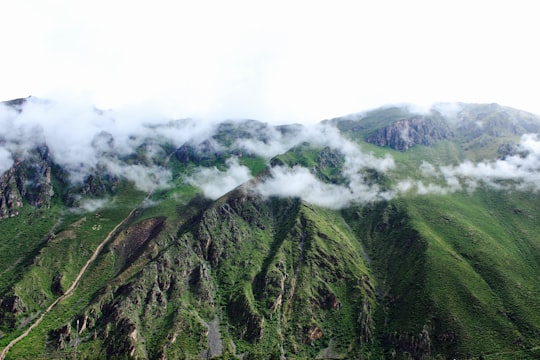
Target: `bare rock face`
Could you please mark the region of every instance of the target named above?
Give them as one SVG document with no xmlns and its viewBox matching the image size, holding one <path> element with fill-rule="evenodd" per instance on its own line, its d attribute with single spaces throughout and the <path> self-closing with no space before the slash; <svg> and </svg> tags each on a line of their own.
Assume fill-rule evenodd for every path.
<svg viewBox="0 0 540 360">
<path fill-rule="evenodd" d="M 409 354 L 412 358 L 419 359 L 431 359 L 431 351 L 432 345 L 430 337 L 430 326 L 424 325 L 422 330 L 417 336 L 402 334 L 390 334 L 387 339 L 390 343 L 405 354 Z"/>
<path fill-rule="evenodd" d="M 0 178 L 0 219 L 2 219 L 15 216 L 19 214 L 19 210 L 23 205 L 23 200 L 22 195 L 17 185 L 17 180 L 15 166 L 3 174 Z"/>
<path fill-rule="evenodd" d="M 185 165 L 193 161 L 196 164 L 209 164 L 214 162 L 221 154 L 214 142 L 209 140 L 206 140 L 198 144 L 185 144 L 178 148 L 175 153 L 176 158 L 183 164 Z"/>
<path fill-rule="evenodd" d="M 49 341 L 53 347 L 59 350 L 63 350 L 69 347 L 69 343 L 71 342 L 73 333 L 72 332 L 71 324 L 67 324 L 59 329 L 53 330 L 49 332 Z"/>
<path fill-rule="evenodd" d="M 454 136 L 447 123 L 431 117 L 416 116 L 410 118 L 399 120 L 390 125 L 380 129 L 366 139 L 370 143 L 380 146 L 388 146 L 396 150 L 405 152 L 411 147 L 415 145 L 422 145 L 431 146 L 437 141 L 449 138 Z"/>
<path fill-rule="evenodd" d="M 48 148 L 45 144 L 30 151 L 24 160 L 20 160 L 16 161 L 13 167 L 0 176 L 0 219 L 17 216 L 25 201 L 31 205 L 40 208 L 49 208 L 51 199 L 54 194 L 51 178 L 51 161 Z"/>
<path fill-rule="evenodd" d="M 0 325 L 4 325 L 8 327 L 13 327 L 16 322 L 16 316 L 27 311 L 26 307 L 22 300 L 19 296 L 15 295 L 8 295 L 0 299 Z"/>
</svg>

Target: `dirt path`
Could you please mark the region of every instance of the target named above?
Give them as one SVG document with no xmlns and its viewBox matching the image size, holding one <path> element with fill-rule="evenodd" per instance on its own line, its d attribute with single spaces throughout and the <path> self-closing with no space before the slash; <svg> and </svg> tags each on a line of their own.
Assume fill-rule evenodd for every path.
<svg viewBox="0 0 540 360">
<path fill-rule="evenodd" d="M 23 339 L 36 327 L 40 324 L 48 313 L 59 303 L 71 295 L 79 284 L 83 276 L 86 272 L 91 264 L 95 261 L 103 248 L 111 239 L 119 228 L 139 209 L 134 207 L 131 211 L 124 220 L 123 220 L 112 229 L 105 238 L 98 246 L 92 255 L 81 269 L 71 286 L 67 289 L 63 295 L 57 298 L 54 302 L 50 304 L 44 312 L 32 323 L 30 327 L 26 329 L 24 333 L 14 339 L 4 348 L 0 354 L 0 360 L 4 360 L 9 350 L 18 342 Z"/>
<path fill-rule="evenodd" d="M 54 301 L 32 324 L 23 334 L 13 340 L 4 348 L 0 354 L 0 360 L 4 360 L 9 350 L 18 342 L 23 339 L 36 327 L 41 323 L 46 315 L 59 303 L 71 295 L 77 287 L 90 265 L 95 261 L 103 248 L 112 238 L 116 232 L 122 225 L 128 221 L 139 208 L 135 206 L 124 219 L 111 230 L 105 238 L 98 246 L 92 255 L 81 269 L 71 286 L 67 289 L 65 293 Z M 171 157 L 176 151 L 173 151 L 166 156 L 163 166 L 168 165 Z M 145 198 L 146 201 L 152 196 L 154 189 L 152 188 L 147 194 Z"/>
</svg>

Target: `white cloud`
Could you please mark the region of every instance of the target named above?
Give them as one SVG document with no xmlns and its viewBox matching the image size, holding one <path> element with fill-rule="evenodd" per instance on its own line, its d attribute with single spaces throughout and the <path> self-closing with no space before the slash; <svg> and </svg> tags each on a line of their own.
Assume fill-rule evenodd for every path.
<svg viewBox="0 0 540 360">
<path fill-rule="evenodd" d="M 13 165 L 13 160 L 10 152 L 4 148 L 0 146 L 0 177 L 6 171 Z"/>
<path fill-rule="evenodd" d="M 270 176 L 253 185 L 256 191 L 265 197 L 275 196 L 282 197 L 298 197 L 309 203 L 323 207 L 334 209 L 338 209 L 355 204 L 359 204 L 377 200 L 388 199 L 394 196 L 389 192 L 383 191 L 376 185 L 369 185 L 356 179 L 352 179 L 348 186 L 325 183 L 318 179 L 307 169 L 301 166 L 287 167 L 280 166 L 271 168 Z"/>
<path fill-rule="evenodd" d="M 473 184 L 480 182 L 485 183 L 492 187 L 501 188 L 515 187 L 522 188 L 527 188 L 535 190 L 540 190 L 540 141 L 537 134 L 527 134 L 522 136 L 519 148 L 524 154 L 508 156 L 504 159 L 499 159 L 492 161 L 483 161 L 478 163 L 474 163 L 467 161 L 456 166 L 445 166 L 441 167 L 441 172 L 448 178 L 458 178 L 468 180 Z"/>
<path fill-rule="evenodd" d="M 418 181 L 414 183 L 409 180 L 400 181 L 396 187 L 399 192 L 409 192 L 414 190 L 418 194 L 445 194 L 463 190 L 474 191 L 482 184 L 498 190 L 508 189 L 540 191 L 540 140 L 538 134 L 524 134 L 518 146 L 519 154 L 508 156 L 503 159 L 487 160 L 475 163 L 468 160 L 456 165 L 444 165 L 436 167 L 428 162 L 422 162 L 419 169 L 425 181 Z M 440 183 L 441 178 L 445 181 L 444 185 Z M 435 181 L 434 184 L 428 181 Z"/>
<path fill-rule="evenodd" d="M 420 171 L 423 176 L 438 176 L 436 168 L 431 164 L 429 162 L 423 161 L 422 162 L 419 168 Z"/>
<path fill-rule="evenodd" d="M 94 212 L 103 208 L 111 206 L 113 202 L 109 199 L 83 199 L 78 206 L 78 209 L 74 209 L 74 211 Z"/>
<path fill-rule="evenodd" d="M 205 196 L 211 199 L 216 199 L 251 179 L 251 175 L 249 170 L 246 166 L 240 165 L 237 158 L 231 158 L 226 161 L 227 171 L 221 171 L 215 167 L 209 168 L 199 168 L 197 172 L 192 176 L 186 179 L 187 182 L 202 189 Z"/>
<path fill-rule="evenodd" d="M 271 168 L 269 177 L 264 178 L 254 186 L 256 191 L 265 196 L 299 197 L 308 202 L 317 205 L 336 209 L 355 203 L 363 203 L 380 199 L 386 199 L 393 196 L 391 192 L 384 191 L 377 186 L 367 184 L 364 178 L 364 170 L 369 168 L 384 173 L 396 167 L 394 160 L 389 154 L 383 157 L 377 157 L 370 153 L 363 152 L 359 145 L 343 137 L 336 127 L 326 124 L 316 124 L 314 125 L 305 125 L 283 133 L 271 128 L 267 128 L 264 133 L 259 134 L 261 139 L 238 140 L 236 145 L 244 147 L 250 151 L 268 158 L 281 154 L 296 146 L 307 143 L 316 148 L 328 147 L 343 156 L 343 174 L 348 182 L 346 186 L 325 183 L 315 177 L 310 170 L 299 166 L 295 166 L 291 168 L 278 166 Z"/>
<path fill-rule="evenodd" d="M 133 182 L 137 189 L 148 192 L 169 187 L 169 183 L 172 178 L 172 175 L 169 169 L 163 168 L 156 166 L 145 166 L 137 164 L 129 165 L 124 164 L 111 161 L 105 161 L 104 164 L 106 165 L 107 171 L 113 175 L 118 176 Z"/>
<path fill-rule="evenodd" d="M 283 167 L 274 167 L 271 171 L 271 177 L 257 184 L 255 189 L 263 196 L 268 197 L 272 196 L 287 197 L 298 197 L 309 203 L 316 205 L 335 209 L 343 207 L 351 201 L 352 195 L 351 191 L 344 187 L 332 184 L 323 183 L 314 176 L 308 169 L 301 167 L 295 167 L 291 168 Z"/>
<path fill-rule="evenodd" d="M 148 191 L 152 189 L 166 187 L 171 175 L 169 170 L 153 165 L 130 164 L 120 161 L 120 158 L 136 152 L 138 147 L 144 146 L 149 160 L 162 161 L 170 154 L 165 154 L 162 149 L 153 144 L 167 142 L 176 147 L 187 141 L 198 141 L 212 134 L 216 124 L 209 122 L 201 122 L 193 119 L 181 120 L 173 122 L 147 110 L 125 108 L 118 111 L 99 111 L 82 100 L 61 102 L 39 100 L 31 97 L 25 104 L 21 113 L 5 106 L 0 107 L 0 126 L 3 130 L 0 151 L 0 170 L 5 171 L 12 164 L 14 159 L 23 157 L 26 151 L 44 143 L 48 146 L 53 161 L 63 167 L 69 174 L 71 183 L 80 183 L 99 166 L 105 167 L 108 172 L 133 182 L 141 190 Z"/>
</svg>

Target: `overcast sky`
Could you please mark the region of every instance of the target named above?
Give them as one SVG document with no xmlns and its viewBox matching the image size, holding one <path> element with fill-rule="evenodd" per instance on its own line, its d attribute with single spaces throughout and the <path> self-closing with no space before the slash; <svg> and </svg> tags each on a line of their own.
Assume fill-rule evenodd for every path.
<svg viewBox="0 0 540 360">
<path fill-rule="evenodd" d="M 208 1 L 22 0 L 2 2 L 0 16 L 0 39 L 3 49 L 0 58 L 0 100 L 29 96 L 82 99 L 103 108 L 134 106 L 156 109 L 170 117 L 229 118 L 253 118 L 274 123 L 313 122 L 390 103 L 409 102 L 425 105 L 440 101 L 495 102 L 540 114 L 540 48 L 539 44 L 540 22 L 537 1 L 417 1 L 254 1 Z"/>
</svg>

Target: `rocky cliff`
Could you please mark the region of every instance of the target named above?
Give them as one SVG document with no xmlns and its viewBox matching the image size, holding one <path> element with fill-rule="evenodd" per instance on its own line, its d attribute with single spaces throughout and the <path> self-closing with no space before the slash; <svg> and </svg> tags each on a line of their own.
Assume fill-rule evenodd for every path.
<svg viewBox="0 0 540 360">
<path fill-rule="evenodd" d="M 0 178 L 0 218 L 16 216 L 25 203 L 31 206 L 48 208 L 50 206 L 51 198 L 54 194 L 51 178 L 51 169 L 52 163 L 47 145 L 43 145 L 28 152 L 24 158 L 16 160 L 12 168 L 5 172 Z"/>
<path fill-rule="evenodd" d="M 403 151 L 407 151 L 411 146 L 420 145 L 431 146 L 437 141 L 453 137 L 454 135 L 447 122 L 443 121 L 442 117 L 422 116 L 416 116 L 399 120 L 385 127 L 379 129 L 373 134 L 367 137 L 367 142 L 380 146 L 387 146 L 396 150 Z"/>
</svg>

